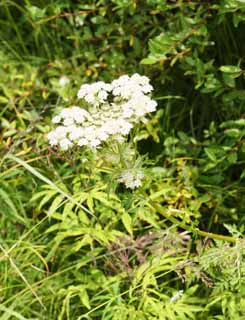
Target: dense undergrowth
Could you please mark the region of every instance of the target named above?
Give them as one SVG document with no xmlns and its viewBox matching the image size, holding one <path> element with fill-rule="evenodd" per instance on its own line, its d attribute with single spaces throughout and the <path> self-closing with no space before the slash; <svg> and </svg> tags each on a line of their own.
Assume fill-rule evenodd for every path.
<svg viewBox="0 0 245 320">
<path fill-rule="evenodd" d="M 245 55 L 245 0 L 198 1 L 137 0 L 63 1 L 4 1 L 0 2 L 0 105 L 0 156 L 0 319 L 75 319 L 131 320 L 150 319 L 233 319 L 245 319 L 245 215 L 244 171 L 245 156 L 245 92 L 244 87 Z M 154 88 L 153 97 L 158 103 L 157 111 L 149 117 L 149 121 L 134 128 L 122 148 L 120 158 L 114 145 L 103 146 L 97 154 L 86 148 L 64 152 L 48 144 L 47 135 L 53 127 L 51 120 L 62 108 L 77 104 L 76 94 L 81 84 L 102 80 L 109 82 L 124 74 L 132 75 L 136 72 L 149 77 Z M 140 168 L 145 172 L 141 187 L 132 190 L 126 189 L 116 178 L 123 163 Z"/>
</svg>

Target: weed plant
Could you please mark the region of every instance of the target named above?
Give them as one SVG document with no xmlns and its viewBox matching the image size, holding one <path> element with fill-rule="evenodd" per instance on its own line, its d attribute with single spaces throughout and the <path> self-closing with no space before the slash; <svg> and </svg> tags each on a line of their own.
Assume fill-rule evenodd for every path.
<svg viewBox="0 0 245 320">
<path fill-rule="evenodd" d="M 136 0 L 38 1 L 31 0 L 15 1 L 2 0 L 0 4 L 0 156 L 0 319 L 73 320 L 85 319 L 120 320 L 180 319 L 221 320 L 245 319 L 245 266 L 244 215 L 245 111 L 244 70 L 245 4 L 243 0 L 199 1 Z M 148 122 L 135 124 L 120 149 L 112 143 L 102 146 L 95 152 L 86 147 L 64 150 L 48 144 L 48 133 L 54 128 L 51 119 L 63 109 L 77 104 L 77 91 L 82 84 L 104 81 L 109 83 L 125 74 L 131 76 L 136 73 L 147 76 L 154 88 L 152 98 L 158 102 L 157 111 L 148 116 Z M 124 179 L 118 177 L 123 167 L 122 161 L 143 171 L 141 183 L 132 190 L 123 184 Z"/>
</svg>

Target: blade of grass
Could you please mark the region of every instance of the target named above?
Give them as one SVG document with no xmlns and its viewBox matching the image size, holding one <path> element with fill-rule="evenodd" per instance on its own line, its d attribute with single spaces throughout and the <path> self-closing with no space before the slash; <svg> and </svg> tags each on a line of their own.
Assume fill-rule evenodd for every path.
<svg viewBox="0 0 245 320">
<path fill-rule="evenodd" d="M 23 223 L 25 223 L 26 220 L 21 216 L 18 213 L 18 211 L 15 205 L 11 199 L 8 194 L 4 189 L 0 189 L 0 198 L 10 209 L 14 217 Z"/>
<path fill-rule="evenodd" d="M 79 203 L 79 202 L 66 192 L 60 188 L 53 182 L 49 179 L 43 175 L 34 168 L 28 164 L 24 161 L 12 155 L 9 155 L 5 158 L 8 158 L 16 162 L 21 165 L 27 170 L 35 176 L 41 180 L 46 183 L 65 197 L 69 200 L 75 204 L 83 210 L 92 216 L 95 217 L 93 213 L 84 206 Z"/>
<path fill-rule="evenodd" d="M 1 315 L 1 320 L 7 320 L 11 317 L 13 317 L 20 320 L 28 320 L 28 319 L 24 317 L 20 314 L 10 308 L 4 307 L 1 303 L 0 306 L 0 310 L 4 312 L 5 313 Z"/>
<path fill-rule="evenodd" d="M 8 259 L 10 263 L 15 270 L 16 272 L 20 277 L 32 293 L 43 308 L 46 309 L 46 308 L 41 300 L 37 294 L 33 289 L 23 274 L 19 269 L 13 260 L 5 249 L 0 244 L 0 248 L 4 254 Z"/>
</svg>

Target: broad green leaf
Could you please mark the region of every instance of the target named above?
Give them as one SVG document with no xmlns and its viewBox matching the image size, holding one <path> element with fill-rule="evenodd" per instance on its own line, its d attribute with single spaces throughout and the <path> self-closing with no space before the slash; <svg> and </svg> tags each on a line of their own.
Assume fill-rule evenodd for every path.
<svg viewBox="0 0 245 320">
<path fill-rule="evenodd" d="M 90 310 L 91 308 L 88 294 L 86 289 L 84 288 L 79 294 L 80 299 L 82 303 L 86 308 Z"/>
<path fill-rule="evenodd" d="M 0 103 L 8 103 L 9 101 L 9 99 L 3 96 L 0 96 Z"/>
<path fill-rule="evenodd" d="M 217 163 L 217 160 L 216 155 L 213 149 L 206 147 L 208 148 L 204 148 L 204 150 L 209 159 L 215 163 Z"/>
<path fill-rule="evenodd" d="M 140 63 L 142 64 L 149 65 L 154 64 L 158 62 L 158 59 L 156 57 L 152 56 L 149 55 L 148 57 L 141 60 Z"/>
<path fill-rule="evenodd" d="M 225 73 L 231 73 L 231 74 L 235 73 L 239 73 L 243 70 L 240 67 L 231 65 L 224 65 L 226 66 L 222 66 L 220 67 L 220 71 L 221 71 Z"/>
</svg>

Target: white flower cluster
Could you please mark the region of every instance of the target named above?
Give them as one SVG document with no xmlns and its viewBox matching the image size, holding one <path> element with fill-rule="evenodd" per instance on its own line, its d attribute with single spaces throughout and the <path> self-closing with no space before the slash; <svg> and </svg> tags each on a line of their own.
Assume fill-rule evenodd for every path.
<svg viewBox="0 0 245 320">
<path fill-rule="evenodd" d="M 138 170 L 130 169 L 132 170 L 125 170 L 123 171 L 118 179 L 118 182 L 121 183 L 125 184 L 126 188 L 134 189 L 140 186 L 141 186 L 142 182 L 141 181 L 144 176 L 143 172 Z"/>
<path fill-rule="evenodd" d="M 103 82 L 104 81 L 100 81 L 92 84 L 85 84 L 81 86 L 79 91 L 78 92 L 77 96 L 81 99 L 82 98 L 88 103 L 92 104 L 94 106 L 98 106 L 105 103 L 109 93 L 111 90 L 111 85 Z"/>
<path fill-rule="evenodd" d="M 98 147 L 102 142 L 107 140 L 112 137 L 119 139 L 127 135 L 130 131 L 133 125 L 141 121 L 145 122 L 147 114 L 156 110 L 157 103 L 147 95 L 154 89 L 149 83 L 149 79 L 136 73 L 130 77 L 125 75 L 114 81 L 110 84 L 101 81 L 91 84 L 85 84 L 81 86 L 77 96 L 88 104 L 87 110 L 77 106 L 63 109 L 60 114 L 54 117 L 52 122 L 60 125 L 48 134 L 48 140 L 51 145 L 58 146 L 62 149 L 65 150 L 75 145 L 82 146 L 88 146 L 92 148 Z"/>
<path fill-rule="evenodd" d="M 183 290 L 179 290 L 177 293 L 170 298 L 170 302 L 173 303 L 180 299 L 183 295 L 184 291 Z"/>
<path fill-rule="evenodd" d="M 66 76 L 62 76 L 59 80 L 59 85 L 62 87 L 64 87 L 70 83 L 70 79 Z"/>
</svg>

